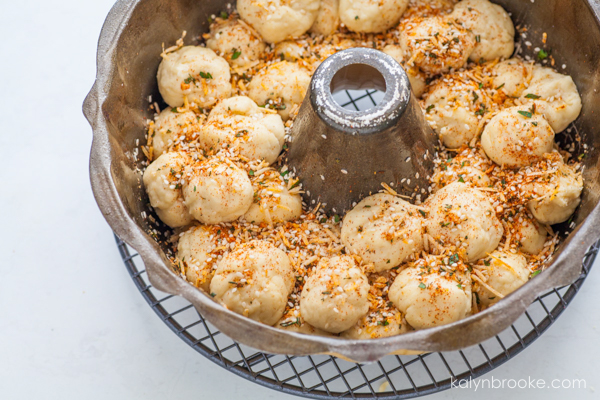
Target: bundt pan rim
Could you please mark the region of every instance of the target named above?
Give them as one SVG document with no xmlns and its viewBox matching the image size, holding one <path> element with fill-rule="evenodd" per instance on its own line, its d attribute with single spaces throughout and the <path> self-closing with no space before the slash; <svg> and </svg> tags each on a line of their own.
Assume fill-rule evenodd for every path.
<svg viewBox="0 0 600 400">
<path fill-rule="evenodd" d="M 575 126 L 585 132 L 584 140 L 589 146 L 589 154 L 586 160 L 584 197 L 575 221 L 579 225 L 561 245 L 550 266 L 540 275 L 489 309 L 452 324 L 382 339 L 354 340 L 306 335 L 281 330 L 259 323 L 227 310 L 173 272 L 162 248 L 146 231 L 149 227 L 139 214 L 147 208 L 140 175 L 136 170 L 135 140 L 143 140 L 145 131 L 143 121 L 150 113 L 143 104 L 143 96 L 153 95 L 158 98 L 155 81 L 141 80 L 142 75 L 154 77 L 159 60 L 160 44 L 164 41 L 175 41 L 184 29 L 188 29 L 188 39 L 208 30 L 208 22 L 204 16 L 218 13 L 228 2 L 181 0 L 118 0 L 110 12 L 101 31 L 98 47 L 96 80 L 83 105 L 83 112 L 93 128 L 93 140 L 90 158 L 90 178 L 95 198 L 102 213 L 114 232 L 139 253 L 146 267 L 151 284 L 157 289 L 170 294 L 182 296 L 193 304 L 205 319 L 234 340 L 264 352 L 295 355 L 329 354 L 357 362 L 373 362 L 389 354 L 403 354 L 417 352 L 452 351 L 480 343 L 504 330 L 521 315 L 537 296 L 549 290 L 570 284 L 580 276 L 583 255 L 600 234 L 600 174 L 593 162 L 599 159 L 597 150 L 600 134 L 595 131 L 593 104 L 600 84 L 598 75 L 592 69 L 600 57 L 593 53 L 575 52 L 572 56 L 588 57 L 583 60 L 573 60 L 573 68 L 582 70 L 589 65 L 588 72 L 573 76 L 581 91 L 583 84 L 591 86 L 582 93 L 584 109 Z M 545 3 L 558 15 L 578 21 L 582 18 L 592 19 L 595 26 L 584 28 L 595 35 L 587 47 L 600 43 L 600 3 L 592 0 L 551 0 Z M 516 4 L 526 7 L 540 7 L 534 3 L 505 0 L 496 2 L 506 6 L 517 20 Z M 149 31 L 149 15 L 160 16 L 161 33 Z M 565 14 L 563 8 L 576 2 L 572 16 Z M 563 26 L 561 31 L 572 29 L 577 32 L 583 29 L 582 23 L 577 26 Z"/>
</svg>

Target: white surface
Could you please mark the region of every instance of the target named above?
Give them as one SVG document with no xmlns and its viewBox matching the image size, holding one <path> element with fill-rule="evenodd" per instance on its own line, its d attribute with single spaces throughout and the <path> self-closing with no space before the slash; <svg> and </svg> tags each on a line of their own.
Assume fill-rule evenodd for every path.
<svg viewBox="0 0 600 400">
<path fill-rule="evenodd" d="M 147 305 L 133 284 L 121 262 L 110 230 L 100 214 L 93 199 L 88 180 L 88 157 L 91 141 L 91 130 L 80 111 L 83 98 L 93 82 L 95 71 L 95 48 L 101 25 L 111 5 L 111 0 L 78 1 L 72 0 L 58 2 L 22 0 L 3 3 L 0 21 L 2 63 L 0 67 L 0 106 L 3 111 L 0 134 L 0 147 L 4 152 L 4 167 L 0 170 L 2 222 L 0 265 L 0 398 L 5 399 L 223 399 L 289 399 L 293 398 L 248 382 L 221 369 L 195 352 L 169 330 Z M 582 290 L 569 308 L 541 339 L 514 359 L 489 374 L 495 378 L 586 378 L 588 388 L 580 390 L 552 389 L 499 391 L 452 390 L 429 398 L 478 398 L 483 395 L 488 399 L 565 398 L 592 399 L 598 396 L 591 387 L 600 391 L 600 377 L 596 364 L 600 354 L 598 339 L 600 267 L 596 266 Z"/>
</svg>

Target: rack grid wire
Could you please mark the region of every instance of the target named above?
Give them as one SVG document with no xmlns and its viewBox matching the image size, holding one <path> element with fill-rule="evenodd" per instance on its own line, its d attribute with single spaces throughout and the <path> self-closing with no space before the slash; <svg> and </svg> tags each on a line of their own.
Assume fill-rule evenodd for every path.
<svg viewBox="0 0 600 400">
<path fill-rule="evenodd" d="M 173 332 L 202 355 L 224 368 L 246 379 L 272 389 L 294 395 L 317 399 L 403 399 L 417 397 L 448 389 L 453 381 L 477 378 L 513 358 L 544 333 L 566 308 L 580 289 L 592 266 L 600 247 L 600 241 L 590 248 L 583 259 L 581 275 L 573 284 L 549 291 L 536 299 L 524 314 L 510 327 L 495 337 L 480 344 L 459 351 L 432 353 L 409 356 L 387 356 L 377 362 L 369 364 L 356 364 L 328 355 L 294 356 L 266 354 L 233 341 L 220 332 L 200 315 L 190 303 L 178 296 L 168 295 L 153 288 L 150 284 L 141 257 L 130 247 L 115 236 L 118 248 L 124 263 L 135 284 L 150 306 Z M 357 111 L 375 106 L 384 94 L 375 90 L 349 91 L 334 94 L 339 104 L 346 108 Z"/>
</svg>

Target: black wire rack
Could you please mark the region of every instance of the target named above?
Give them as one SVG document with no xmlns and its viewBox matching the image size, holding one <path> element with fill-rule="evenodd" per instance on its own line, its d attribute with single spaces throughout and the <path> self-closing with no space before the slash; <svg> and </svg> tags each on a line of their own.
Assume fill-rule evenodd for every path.
<svg viewBox="0 0 600 400">
<path fill-rule="evenodd" d="M 536 299 L 524 314 L 510 327 L 495 337 L 480 344 L 459 351 L 432 353 L 410 356 L 387 356 L 378 362 L 369 364 L 356 364 L 327 355 L 295 356 L 267 354 L 235 342 L 220 332 L 200 315 L 190 303 L 178 296 L 168 295 L 153 288 L 150 284 L 142 261 L 138 254 L 115 235 L 118 248 L 126 267 L 138 289 L 151 307 L 172 331 L 198 352 L 220 366 L 244 378 L 272 389 L 294 395 L 317 399 L 352 398 L 403 399 L 417 397 L 448 389 L 454 381 L 479 377 L 513 358 L 544 333 L 566 308 L 580 289 L 592 266 L 600 247 L 600 241 L 590 248 L 582 261 L 582 274 L 572 285 L 549 291 Z M 343 106 L 357 111 L 375 106 L 382 96 L 381 91 L 342 91 L 334 97 Z"/>
</svg>

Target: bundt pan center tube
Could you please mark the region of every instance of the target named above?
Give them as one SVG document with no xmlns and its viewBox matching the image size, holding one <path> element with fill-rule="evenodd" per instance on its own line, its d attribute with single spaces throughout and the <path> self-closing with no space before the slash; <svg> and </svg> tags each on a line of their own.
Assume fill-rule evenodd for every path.
<svg viewBox="0 0 600 400">
<path fill-rule="evenodd" d="M 91 182 L 95 197 L 104 216 L 117 235 L 138 251 L 146 267 L 149 280 L 157 290 L 186 297 L 211 324 L 234 340 L 265 352 L 296 355 L 329 354 L 360 362 L 374 361 L 388 354 L 410 351 L 451 351 L 479 343 L 501 332 L 520 316 L 537 296 L 544 292 L 573 282 L 580 274 L 581 262 L 586 251 L 600 233 L 600 175 L 598 147 L 600 140 L 600 115 L 593 109 L 600 101 L 600 80 L 596 69 L 600 62 L 600 5 L 597 1 L 547 0 L 533 3 L 520 0 L 495 1 L 511 13 L 516 26 L 527 27 L 527 40 L 533 45 L 524 47 L 524 55 L 532 56 L 535 46 L 544 47 L 543 33 L 547 33 L 546 48 L 550 48 L 557 66 L 565 65 L 564 72 L 571 74 L 582 95 L 583 111 L 574 126 L 589 149 L 583 162 L 585 187 L 580 208 L 574 218 L 577 228 L 560 246 L 551 263 L 545 271 L 492 307 L 452 324 L 382 339 L 366 340 L 350 340 L 306 335 L 284 331 L 259 323 L 227 310 L 173 272 L 164 250 L 148 233 L 151 228 L 141 213 L 151 213 L 141 180 L 141 166 L 136 141 L 144 141 L 146 130 L 145 121 L 153 114 L 148 108 L 148 97 L 159 99 L 155 75 L 160 61 L 161 43 L 174 43 L 185 29 L 190 37 L 197 37 L 208 31 L 208 16 L 219 13 L 227 4 L 219 1 L 175 0 L 120 0 L 113 7 L 103 27 L 98 48 L 97 79 L 84 104 L 84 112 L 94 131 L 90 163 Z"/>
<path fill-rule="evenodd" d="M 404 70 L 392 57 L 378 50 L 362 48 L 354 48 L 341 51 L 329 57 L 318 67 L 313 76 L 307 93 L 292 128 L 289 163 L 301 179 L 307 204 L 321 203 L 324 210 L 334 213 L 343 213 L 365 197 L 380 190 L 382 182 L 399 187 L 398 192 L 408 196 L 426 187 L 433 170 L 433 157 L 437 137 L 425 120 L 419 104 L 412 94 L 408 78 Z M 350 89 L 377 89 L 386 93 L 378 105 L 365 111 L 352 111 L 342 108 L 333 97 L 334 92 Z"/>
</svg>

